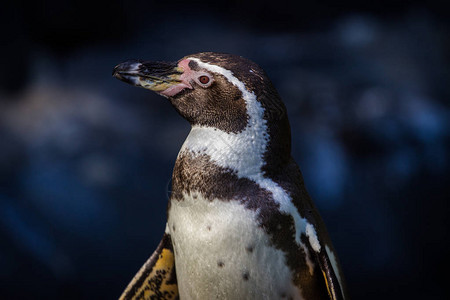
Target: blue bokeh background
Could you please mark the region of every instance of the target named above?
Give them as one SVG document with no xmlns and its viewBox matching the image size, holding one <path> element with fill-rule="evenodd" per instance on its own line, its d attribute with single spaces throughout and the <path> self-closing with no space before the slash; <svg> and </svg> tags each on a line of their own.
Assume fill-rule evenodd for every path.
<svg viewBox="0 0 450 300">
<path fill-rule="evenodd" d="M 293 155 L 303 171 L 306 184 L 325 220 L 340 257 L 352 299 L 444 299 L 447 294 L 444 275 L 449 265 L 447 246 L 450 185 L 450 73 L 450 40 L 448 15 L 432 1 L 380 1 L 375 4 L 323 1 L 291 4 L 287 1 L 219 1 L 214 3 L 173 1 L 168 4 L 151 1 L 114 1 L 84 2 L 47 0 L 33 3 L 9 2 L 1 9 L 0 139 L 0 299 L 115 299 L 158 244 L 165 226 L 165 213 L 172 169 L 178 151 L 189 130 L 187 122 L 180 118 L 166 100 L 146 90 L 125 85 L 111 77 L 112 67 L 129 58 L 152 60 L 176 60 L 188 54 L 204 51 L 228 52 L 244 56 L 258 63 L 266 70 L 285 102 L 289 112 L 293 139 Z"/>
</svg>

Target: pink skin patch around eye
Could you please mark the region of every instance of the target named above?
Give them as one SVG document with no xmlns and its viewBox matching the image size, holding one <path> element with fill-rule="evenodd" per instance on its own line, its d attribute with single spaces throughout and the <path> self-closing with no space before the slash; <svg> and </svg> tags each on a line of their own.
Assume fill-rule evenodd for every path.
<svg viewBox="0 0 450 300">
<path fill-rule="evenodd" d="M 191 70 L 188 65 L 190 61 L 189 59 L 184 59 L 178 63 L 178 67 L 182 68 L 185 71 L 181 74 L 180 78 L 181 82 L 178 84 L 172 86 L 161 92 L 159 93 L 162 95 L 169 97 L 173 96 L 177 94 L 186 88 L 193 89 L 192 84 L 191 86 L 190 82 L 193 78 L 195 71 Z"/>
</svg>

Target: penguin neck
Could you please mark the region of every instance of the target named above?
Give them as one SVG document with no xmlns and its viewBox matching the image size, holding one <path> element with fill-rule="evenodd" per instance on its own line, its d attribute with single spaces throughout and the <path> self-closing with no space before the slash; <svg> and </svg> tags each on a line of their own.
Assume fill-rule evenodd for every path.
<svg viewBox="0 0 450 300">
<path fill-rule="evenodd" d="M 276 133 L 285 135 L 287 134 L 280 132 L 276 132 L 280 129 L 286 130 L 285 126 L 275 126 L 277 130 L 271 129 L 270 131 L 266 120 L 262 118 L 256 121 L 250 118 L 248 125 L 243 131 L 236 133 L 223 131 L 213 127 L 202 126 L 194 125 L 180 150 L 179 157 L 186 153 L 194 156 L 207 155 L 213 163 L 234 173 L 240 178 L 244 177 L 255 180 L 259 179 L 265 173 L 274 173 L 270 170 L 284 168 L 279 164 L 284 164 L 290 160 L 290 141 L 288 141 L 289 149 L 282 149 L 278 146 Z M 289 131 L 287 136 L 291 137 Z"/>
</svg>

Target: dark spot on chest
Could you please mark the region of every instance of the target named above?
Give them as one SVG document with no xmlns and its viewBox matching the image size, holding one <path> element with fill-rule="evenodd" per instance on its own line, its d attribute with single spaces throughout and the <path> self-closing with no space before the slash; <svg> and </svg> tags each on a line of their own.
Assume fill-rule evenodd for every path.
<svg viewBox="0 0 450 300">
<path fill-rule="evenodd" d="M 245 271 L 244 273 L 243 271 L 242 277 L 244 281 L 248 281 L 250 277 L 249 272 Z"/>
</svg>

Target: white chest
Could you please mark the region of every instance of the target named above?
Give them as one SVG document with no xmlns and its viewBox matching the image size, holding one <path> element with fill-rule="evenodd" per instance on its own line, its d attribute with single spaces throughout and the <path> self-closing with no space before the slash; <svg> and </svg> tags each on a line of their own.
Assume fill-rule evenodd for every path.
<svg viewBox="0 0 450 300">
<path fill-rule="evenodd" d="M 174 247 L 177 277 L 180 295 L 180 299 L 279 299 L 284 297 L 292 299 L 301 299 L 299 291 L 291 282 L 291 272 L 286 266 L 283 252 L 270 246 L 269 236 L 257 225 L 257 211 L 248 210 L 237 201 L 221 201 L 217 199 L 209 201 L 198 194 L 184 194 L 184 201 L 172 201 L 169 213 L 168 224 Z"/>
</svg>

